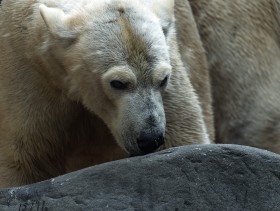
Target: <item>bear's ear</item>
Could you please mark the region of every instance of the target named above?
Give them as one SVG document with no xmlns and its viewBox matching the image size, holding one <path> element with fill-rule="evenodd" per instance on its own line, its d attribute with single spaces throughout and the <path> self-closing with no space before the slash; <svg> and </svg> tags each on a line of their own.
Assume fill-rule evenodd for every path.
<svg viewBox="0 0 280 211">
<path fill-rule="evenodd" d="M 164 32 L 168 30 L 169 26 L 173 23 L 174 19 L 174 8 L 175 0 L 146 0 L 146 3 L 150 4 L 148 5 L 160 20 L 162 27 Z"/>
<path fill-rule="evenodd" d="M 153 11 L 157 14 L 159 18 L 164 19 L 168 18 L 172 18 L 174 14 L 174 8 L 175 0 L 153 0 Z"/>
<path fill-rule="evenodd" d="M 59 38 L 74 38 L 76 37 L 76 33 L 72 26 L 71 27 L 70 22 L 71 16 L 64 13 L 61 9 L 57 8 L 50 8 L 46 6 L 42 3 L 39 7 L 40 13 L 47 27 L 53 36 Z"/>
</svg>

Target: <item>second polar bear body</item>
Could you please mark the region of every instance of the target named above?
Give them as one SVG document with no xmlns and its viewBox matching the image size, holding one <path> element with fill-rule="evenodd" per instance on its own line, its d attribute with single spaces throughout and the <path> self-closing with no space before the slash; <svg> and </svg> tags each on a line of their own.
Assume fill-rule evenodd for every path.
<svg viewBox="0 0 280 211">
<path fill-rule="evenodd" d="M 275 152 L 280 153 L 280 42 L 280 4 L 279 0 L 234 1 L 227 0 L 189 0 L 207 56 L 211 81 L 211 87 L 213 94 L 213 105 L 215 120 L 216 142 L 240 144 L 252 146 L 269 150 Z"/>
</svg>

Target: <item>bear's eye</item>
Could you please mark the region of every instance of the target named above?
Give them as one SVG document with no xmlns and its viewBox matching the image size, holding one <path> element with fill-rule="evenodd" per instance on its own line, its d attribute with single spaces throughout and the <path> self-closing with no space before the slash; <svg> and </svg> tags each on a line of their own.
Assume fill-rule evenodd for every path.
<svg viewBox="0 0 280 211">
<path fill-rule="evenodd" d="M 162 81 L 160 84 L 161 89 L 162 87 L 166 86 L 168 80 L 168 76 L 166 76 Z"/>
<path fill-rule="evenodd" d="M 128 85 L 128 83 L 121 83 L 123 82 L 116 80 L 114 80 L 110 82 L 111 87 L 118 90 L 123 90 L 127 89 Z"/>
</svg>

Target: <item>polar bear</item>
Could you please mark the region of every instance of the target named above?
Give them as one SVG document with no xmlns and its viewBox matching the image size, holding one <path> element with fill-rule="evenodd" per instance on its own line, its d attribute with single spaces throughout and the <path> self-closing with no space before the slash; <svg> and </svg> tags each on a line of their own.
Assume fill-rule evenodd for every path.
<svg viewBox="0 0 280 211">
<path fill-rule="evenodd" d="M 272 0 L 242 1 L 220 0 L 189 0 L 203 44 L 207 53 L 213 96 L 213 106 L 215 119 L 216 141 L 224 143 L 231 143 L 248 145 L 265 149 L 275 152 L 280 153 L 280 24 L 280 0 Z"/>
<path fill-rule="evenodd" d="M 121 158 L 131 155 L 141 155 L 160 149 L 189 144 L 210 144 L 207 128 L 212 128 L 211 123 L 206 127 L 198 97 L 189 78 L 192 67 L 195 63 L 185 66 L 181 60 L 176 39 L 174 11 L 174 0 L 153 0 L 149 1 L 127 0 L 33 0 L 5 1 L 1 1 L 0 21 L 0 172 L 0 187 L 14 186 L 36 182 L 87 166 Z"/>
</svg>

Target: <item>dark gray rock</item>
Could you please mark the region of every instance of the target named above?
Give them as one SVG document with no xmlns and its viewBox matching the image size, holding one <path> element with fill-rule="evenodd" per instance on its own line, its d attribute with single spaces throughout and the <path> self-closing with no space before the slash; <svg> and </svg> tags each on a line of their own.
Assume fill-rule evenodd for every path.
<svg viewBox="0 0 280 211">
<path fill-rule="evenodd" d="M 136 157 L 108 163 L 85 169 L 46 181 L 28 186 L 0 190 L 0 210 L 38 210 L 42 211 L 57 210 L 120 210 L 124 211 L 135 210 L 181 211 L 190 210 L 263 210 L 280 210 L 280 156 L 266 151 L 248 147 L 233 145 L 195 145 L 171 149 L 140 157 Z"/>
</svg>

